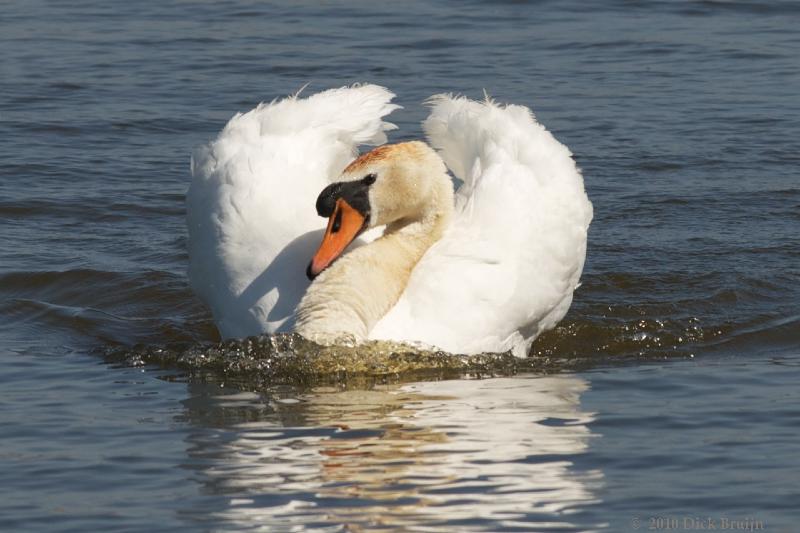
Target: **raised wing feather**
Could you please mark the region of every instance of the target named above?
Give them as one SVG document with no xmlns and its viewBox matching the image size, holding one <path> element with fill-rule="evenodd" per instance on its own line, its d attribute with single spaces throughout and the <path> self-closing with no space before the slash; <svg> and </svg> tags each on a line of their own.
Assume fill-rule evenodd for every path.
<svg viewBox="0 0 800 533">
<path fill-rule="evenodd" d="M 568 150 L 537 122 L 528 108 L 514 105 L 500 106 L 488 100 L 482 103 L 442 94 L 431 99 L 432 112 L 423 125 L 431 143 L 437 149 L 452 172 L 463 182 L 456 194 L 456 214 L 447 234 L 427 252 L 415 269 L 400 302 L 373 328 L 372 338 L 420 341 L 452 351 L 470 353 L 513 350 L 516 355 L 525 355 L 534 337 L 557 323 L 568 310 L 584 264 L 588 226 L 593 212 L 585 192 L 582 178 Z"/>
<path fill-rule="evenodd" d="M 192 287 L 211 309 L 223 337 L 241 337 L 290 328 L 295 306 L 308 286 L 304 268 L 319 241 L 325 221 L 317 216 L 314 207 L 316 196 L 355 157 L 359 144 L 380 144 L 386 142 L 385 131 L 395 127 L 381 119 L 399 106 L 389 103 L 394 95 L 386 89 L 372 84 L 330 90 L 304 98 L 295 96 L 261 105 L 247 113 L 234 116 L 215 140 L 196 149 L 192 157 L 192 180 L 187 196 L 187 221 L 189 232 L 189 276 Z"/>
</svg>

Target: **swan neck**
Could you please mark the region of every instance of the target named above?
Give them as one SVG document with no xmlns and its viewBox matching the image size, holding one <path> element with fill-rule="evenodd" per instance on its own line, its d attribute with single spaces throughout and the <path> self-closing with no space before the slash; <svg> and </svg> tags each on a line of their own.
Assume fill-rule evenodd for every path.
<svg viewBox="0 0 800 533">
<path fill-rule="evenodd" d="M 349 252 L 320 274 L 299 304 L 297 314 L 296 331 L 307 338 L 326 344 L 347 340 L 364 341 L 373 327 L 397 302 L 407 285 L 413 269 L 429 248 L 442 237 L 451 220 L 453 209 L 452 183 L 445 173 L 436 180 L 436 185 L 423 209 L 414 216 L 395 221 L 387 225 L 383 235 L 371 243 Z"/>
</svg>

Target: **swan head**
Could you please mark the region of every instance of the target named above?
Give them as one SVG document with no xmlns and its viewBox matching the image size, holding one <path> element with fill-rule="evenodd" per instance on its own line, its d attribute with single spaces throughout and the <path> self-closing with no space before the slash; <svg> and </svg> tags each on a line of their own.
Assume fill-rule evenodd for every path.
<svg viewBox="0 0 800 533">
<path fill-rule="evenodd" d="M 329 219 L 323 240 L 307 269 L 308 278 L 313 279 L 334 262 L 359 235 L 368 229 L 402 221 L 412 222 L 425 216 L 436 190 L 435 179 L 446 175 L 446 168 L 443 161 L 431 147 L 419 140 L 381 146 L 357 158 L 344 169 L 339 180 L 325 188 L 317 199 L 316 208 L 319 215 Z"/>
</svg>

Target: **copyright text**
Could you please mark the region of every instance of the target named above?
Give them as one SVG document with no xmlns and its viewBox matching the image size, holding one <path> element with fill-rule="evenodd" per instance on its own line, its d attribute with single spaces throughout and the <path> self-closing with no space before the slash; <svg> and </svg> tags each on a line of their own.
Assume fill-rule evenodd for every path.
<svg viewBox="0 0 800 533">
<path fill-rule="evenodd" d="M 665 531 L 707 531 L 711 530 L 720 531 L 765 531 L 765 521 L 751 517 L 743 517 L 739 518 L 729 517 L 669 516 L 650 516 L 648 517 L 632 517 L 631 522 L 632 528 L 636 530 Z"/>
</svg>

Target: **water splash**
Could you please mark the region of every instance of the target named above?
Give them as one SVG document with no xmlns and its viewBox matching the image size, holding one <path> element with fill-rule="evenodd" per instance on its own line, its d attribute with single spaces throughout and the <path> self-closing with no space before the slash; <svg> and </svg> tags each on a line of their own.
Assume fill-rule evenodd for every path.
<svg viewBox="0 0 800 533">
<path fill-rule="evenodd" d="M 115 349 L 106 353 L 106 359 L 128 365 L 152 364 L 184 370 L 194 379 L 231 381 L 241 388 L 261 389 L 280 384 L 305 385 L 338 384 L 350 387 L 369 386 L 377 382 L 505 376 L 526 372 L 548 373 L 584 369 L 591 366 L 617 363 L 632 359 L 661 359 L 665 357 L 689 357 L 699 345 L 722 331 L 710 334 L 694 318 L 685 323 L 645 319 L 633 322 L 617 320 L 611 325 L 606 317 L 600 321 L 567 322 L 536 340 L 528 358 L 517 358 L 509 353 L 457 354 L 407 344 L 383 341 L 371 341 L 357 345 L 322 346 L 295 334 L 266 335 L 211 344 L 192 345 L 187 348 L 173 347 L 139 346 L 132 349 Z"/>
<path fill-rule="evenodd" d="M 156 364 L 165 367 L 182 369 L 194 378 L 231 381 L 240 387 L 260 389 L 278 384 L 308 385 L 333 384 L 356 386 L 391 381 L 513 375 L 522 372 L 550 372 L 573 368 L 583 362 L 578 358 L 566 360 L 550 357 L 517 358 L 509 353 L 488 353 L 468 356 L 421 348 L 405 344 L 382 341 L 371 341 L 355 346 L 321 346 L 298 335 L 285 333 L 230 340 L 215 344 L 195 345 L 186 349 L 142 346 L 131 349 L 114 349 L 106 353 L 106 359 L 128 365 Z"/>
</svg>

